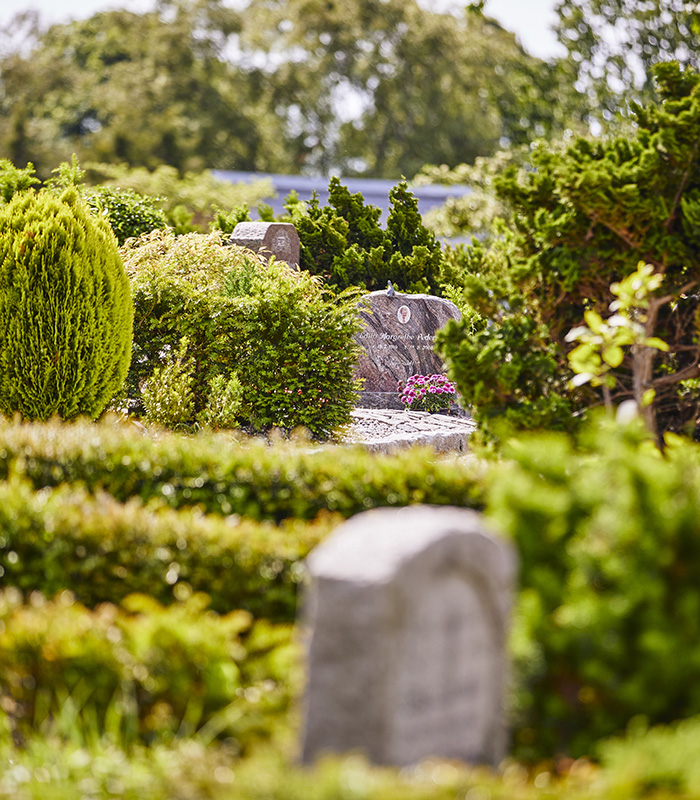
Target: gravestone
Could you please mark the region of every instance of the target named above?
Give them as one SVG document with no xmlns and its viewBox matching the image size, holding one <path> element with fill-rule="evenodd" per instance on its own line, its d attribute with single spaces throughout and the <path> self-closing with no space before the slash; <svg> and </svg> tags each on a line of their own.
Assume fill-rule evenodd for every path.
<svg viewBox="0 0 700 800">
<path fill-rule="evenodd" d="M 268 259 L 270 255 L 274 255 L 277 260 L 285 261 L 291 268 L 298 269 L 300 250 L 300 241 L 295 226 L 290 223 L 248 222 L 240 222 L 235 227 L 229 239 L 229 243 L 248 248 Z"/>
<path fill-rule="evenodd" d="M 356 337 L 362 348 L 356 371 L 356 377 L 364 379 L 359 405 L 366 408 L 403 408 L 397 392 L 397 385 L 400 380 L 405 385 L 408 378 L 416 374 L 429 375 L 444 372 L 445 367 L 440 358 L 433 351 L 435 335 L 450 319 L 461 320 L 459 309 L 449 300 L 422 294 L 396 294 L 391 296 L 384 290 L 373 292 L 362 298 L 359 315 L 365 324 Z"/>
<path fill-rule="evenodd" d="M 502 707 L 506 632 L 517 559 L 510 544 L 489 534 L 476 511 L 445 507 L 415 506 L 402 509 L 380 509 L 366 512 L 343 524 L 328 540 L 312 552 L 308 560 L 311 582 L 304 604 L 308 662 L 302 759 L 308 763 L 324 752 L 341 753 L 360 748 L 376 764 L 410 765 L 428 757 L 458 758 L 467 762 L 496 764 L 505 756 L 506 732 Z"/>
</svg>

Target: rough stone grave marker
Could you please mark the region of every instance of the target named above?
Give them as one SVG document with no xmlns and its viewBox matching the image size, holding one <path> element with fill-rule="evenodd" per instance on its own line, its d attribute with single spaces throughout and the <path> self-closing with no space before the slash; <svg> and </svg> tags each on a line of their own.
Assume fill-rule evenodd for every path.
<svg viewBox="0 0 700 800">
<path fill-rule="evenodd" d="M 390 297 L 385 290 L 370 293 L 361 300 L 367 309 L 359 311 L 365 326 L 356 337 L 362 348 L 355 376 L 364 378 L 364 386 L 360 398 L 360 406 L 368 408 L 402 408 L 397 391 L 398 380 L 404 383 L 411 375 L 443 373 L 445 368 L 440 358 L 433 351 L 435 335 L 450 319 L 461 320 L 459 309 L 449 300 L 422 294 L 396 294 Z"/>
<path fill-rule="evenodd" d="M 294 225 L 290 223 L 246 222 L 240 222 L 235 227 L 229 239 L 229 243 L 249 248 L 267 258 L 272 254 L 278 260 L 285 261 L 291 268 L 298 269 L 300 250 L 300 242 L 298 234 Z"/>
<path fill-rule="evenodd" d="M 311 582 L 305 601 L 308 668 L 302 760 L 309 762 L 324 752 L 344 752 L 360 748 L 375 763 L 409 765 L 428 757 L 458 758 L 471 763 L 497 763 L 505 755 L 506 733 L 502 708 L 506 631 L 516 566 L 512 545 L 489 534 L 477 512 L 456 508 L 415 506 L 402 509 L 380 509 L 362 513 L 343 525 L 308 557 Z"/>
</svg>

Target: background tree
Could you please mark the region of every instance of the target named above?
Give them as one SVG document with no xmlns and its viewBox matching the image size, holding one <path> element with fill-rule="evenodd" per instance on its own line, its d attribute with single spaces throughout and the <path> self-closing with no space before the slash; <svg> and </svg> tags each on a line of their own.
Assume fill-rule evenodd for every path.
<svg viewBox="0 0 700 800">
<path fill-rule="evenodd" d="M 41 176 L 46 174 L 48 167 L 76 152 L 82 160 L 122 162 L 152 168 L 165 163 L 181 171 L 216 166 L 223 168 L 266 169 L 282 167 L 284 138 L 274 115 L 267 114 L 261 83 L 254 70 L 234 69 L 224 56 L 240 28 L 239 14 L 226 7 L 221 0 L 159 0 L 154 11 L 143 14 L 120 11 L 103 12 L 87 19 L 44 29 L 34 24 L 21 48 L 7 54 L 0 63 L 1 109 L 0 140 L 3 150 L 18 164 L 30 152 Z"/>
<path fill-rule="evenodd" d="M 559 40 L 567 49 L 566 63 L 578 90 L 593 117 L 604 123 L 609 123 L 620 106 L 625 107 L 632 101 L 648 102 L 655 97 L 652 67 L 657 63 L 674 60 L 685 66 L 700 67 L 700 11 L 695 0 L 564 0 L 560 0 L 556 7 L 558 22 L 556 27 Z"/>
<path fill-rule="evenodd" d="M 427 161 L 455 165 L 489 153 L 505 142 L 524 142 L 562 128 L 571 109 L 562 100 L 562 71 L 526 54 L 511 35 L 476 8 L 451 14 L 428 11 L 410 0 L 250 0 L 243 12 L 228 7 L 223 0 L 157 0 L 154 10 L 140 14 L 124 11 L 103 12 L 85 20 L 43 28 L 36 19 L 25 15 L 23 28 L 16 22 L 0 56 L 0 154 L 17 164 L 33 161 L 41 178 L 58 162 L 76 152 L 82 161 L 122 162 L 151 169 L 166 163 L 180 171 L 220 168 L 288 172 L 364 174 L 379 177 L 413 176 Z"/>
<path fill-rule="evenodd" d="M 558 108 L 557 123 L 546 137 L 549 148 L 564 149 L 575 135 L 591 136 L 591 131 L 633 136 L 634 118 L 630 115 L 631 103 L 658 101 L 651 70 L 655 64 L 675 59 L 683 66 L 699 67 L 700 19 L 697 3 L 679 0 L 560 0 L 556 5 L 558 38 L 567 50 L 567 57 L 551 62 L 549 82 L 530 87 L 531 105 L 546 100 Z M 482 240 L 493 236 L 495 218 L 508 216 L 510 209 L 504 197 L 495 193 L 495 178 L 509 165 L 524 166 L 528 160 L 529 142 L 517 146 L 519 139 L 515 138 L 516 146 L 509 146 L 493 155 L 482 155 L 472 163 L 460 164 L 453 168 L 438 162 L 426 165 L 417 176 L 418 183 L 468 184 L 472 189 L 468 195 L 451 199 L 427 217 L 426 222 L 438 235 L 452 237 L 475 235 Z"/>
<path fill-rule="evenodd" d="M 267 3 L 252 3 L 246 15 L 250 42 L 266 53 L 278 107 L 307 149 L 306 165 L 324 173 L 333 167 L 343 172 L 385 177 L 412 176 L 428 161 L 453 165 L 493 151 L 501 140 L 522 141 L 548 133 L 562 124 L 560 105 L 550 101 L 558 86 L 558 78 L 544 62 L 529 56 L 516 44 L 515 37 L 475 8 L 452 14 L 427 11 L 412 0 L 329 0 L 273 0 Z M 356 116 L 338 114 L 339 102 L 350 98 L 357 111 Z"/>
</svg>

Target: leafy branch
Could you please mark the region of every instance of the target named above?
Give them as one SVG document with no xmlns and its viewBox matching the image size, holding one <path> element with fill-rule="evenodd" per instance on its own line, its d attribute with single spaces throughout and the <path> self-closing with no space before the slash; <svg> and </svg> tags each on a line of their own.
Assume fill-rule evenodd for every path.
<svg viewBox="0 0 700 800">
<path fill-rule="evenodd" d="M 648 408 L 654 399 L 655 391 L 636 375 L 648 358 L 643 360 L 639 357 L 645 349 L 669 351 L 669 345 L 659 337 L 647 336 L 647 316 L 652 294 L 663 284 L 663 276 L 655 272 L 651 264 L 639 262 L 636 271 L 621 281 L 611 284 L 610 292 L 617 297 L 608 307 L 613 313 L 606 321 L 594 310 L 584 311 L 585 325 L 572 328 L 565 338 L 569 342 L 581 342 L 568 355 L 569 365 L 576 375 L 570 382 L 570 388 L 589 384 L 602 387 L 606 408 L 612 410 L 610 391 L 615 385 L 616 379 L 613 371 L 622 365 L 625 357 L 625 348 L 631 348 L 633 359 L 634 387 L 634 398 L 641 410 Z"/>
</svg>

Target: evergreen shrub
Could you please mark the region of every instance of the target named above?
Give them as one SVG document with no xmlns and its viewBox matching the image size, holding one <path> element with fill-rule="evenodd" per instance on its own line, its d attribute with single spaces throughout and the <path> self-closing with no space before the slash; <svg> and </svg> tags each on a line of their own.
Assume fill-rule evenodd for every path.
<svg viewBox="0 0 700 800">
<path fill-rule="evenodd" d="M 513 638 L 520 682 L 516 696 L 516 754 L 531 759 L 547 758 L 556 753 L 578 756 L 594 753 L 596 740 L 624 731 L 631 719 L 642 714 L 652 725 L 700 714 L 700 651 L 700 543 L 697 521 L 700 516 L 700 446 L 679 438 L 668 439 L 665 456 L 661 455 L 640 422 L 627 428 L 607 424 L 585 431 L 578 442 L 558 433 L 532 435 L 506 448 L 504 461 L 492 477 L 488 503 L 489 513 L 514 539 L 521 559 L 520 593 Z"/>
<path fill-rule="evenodd" d="M 354 372 L 358 349 L 354 336 L 361 326 L 356 311 L 356 295 L 351 292 L 337 296 L 323 290 L 318 280 L 305 272 L 294 272 L 282 263 L 267 263 L 245 249 L 226 245 L 222 233 L 174 235 L 172 231 L 156 231 L 147 236 L 127 243 L 122 251 L 132 283 L 135 307 L 134 353 L 127 388 L 130 398 L 140 399 L 144 383 L 170 354 L 177 352 L 182 337 L 188 338 L 188 346 L 180 361 L 192 363 L 192 422 L 206 410 L 213 382 L 220 375 L 228 385 L 234 371 L 241 385 L 239 419 L 256 429 L 305 427 L 317 438 L 327 438 L 337 427 L 348 423 L 357 395 Z"/>
<path fill-rule="evenodd" d="M 38 590 L 48 597 L 69 589 L 82 604 L 92 608 L 103 602 L 120 603 L 128 594 L 144 593 L 166 606 L 193 592 L 207 592 L 212 610 L 221 613 L 243 608 L 258 617 L 293 622 L 295 613 L 297 584 L 303 576 L 302 561 L 341 519 L 338 515 L 324 515 L 313 523 L 290 520 L 280 526 L 244 520 L 237 516 L 203 515 L 199 509 L 168 510 L 144 507 L 138 499 L 122 504 L 103 493 L 95 497 L 79 487 L 64 485 L 52 490 L 33 491 L 28 483 L 15 479 L 0 482 L 0 573 L 4 587 L 14 586 L 25 592 Z"/>
<path fill-rule="evenodd" d="M 313 519 L 323 510 L 337 512 L 345 518 L 371 508 L 389 506 L 399 507 L 420 503 L 477 508 L 483 507 L 483 474 L 479 464 L 463 465 L 436 460 L 432 451 L 415 448 L 398 455 L 377 455 L 358 449 L 288 444 L 271 447 L 257 439 L 238 439 L 227 433 L 200 434 L 196 437 L 170 433 L 151 438 L 126 425 L 76 423 L 60 425 L 53 423 L 22 425 L 0 420 L 0 479 L 7 479 L 11 471 L 27 478 L 36 489 L 80 482 L 93 494 L 103 490 L 122 502 L 136 496 L 144 502 L 157 498 L 174 508 L 197 506 L 205 512 L 279 522 L 288 518 Z"/>
<path fill-rule="evenodd" d="M 404 179 L 389 192 L 390 206 L 386 229 L 380 226 L 381 209 L 366 205 L 361 193 L 351 194 L 336 176 L 330 179 L 328 205 L 321 207 L 317 195 L 307 204 L 300 201 L 294 192 L 285 201 L 286 214 L 280 218 L 294 224 L 300 237 L 300 267 L 323 280 L 337 291 L 357 285 L 369 291 L 384 289 L 390 279 L 402 292 L 440 294 L 441 277 L 445 264 L 440 244 L 433 233 L 423 223 L 417 201 Z M 228 230 L 234 221 L 250 220 L 247 206 L 236 209 L 228 220 L 222 213 L 217 217 L 216 227 Z M 259 210 L 261 219 L 271 216 Z"/>
<path fill-rule="evenodd" d="M 128 280 L 109 225 L 93 216 L 72 187 L 58 197 L 45 190 L 19 193 L 0 210 L 0 412 L 9 415 L 19 412 L 26 419 L 44 419 L 56 415 L 68 420 L 83 414 L 96 419 L 122 385 L 130 363 L 133 311 Z"/>
<path fill-rule="evenodd" d="M 28 163 L 25 168 L 17 168 L 9 159 L 0 159 L 0 203 L 8 203 L 16 193 L 23 191 L 41 182 L 36 176 L 33 163 Z"/>
<path fill-rule="evenodd" d="M 379 225 L 380 209 L 365 205 L 361 193 L 352 195 L 335 177 L 330 180 L 328 206 L 321 208 L 316 199 L 304 210 L 300 203 L 293 207 L 292 220 L 297 227 L 300 239 L 300 267 L 324 278 L 328 283 L 341 289 L 357 284 L 370 291 L 385 289 L 389 280 L 404 292 L 439 293 L 438 280 L 443 259 L 440 246 L 433 233 L 423 225 L 416 198 L 403 180 L 389 191 L 390 208 L 385 231 Z"/>
<path fill-rule="evenodd" d="M 121 246 L 129 237 L 135 237 L 153 230 L 166 227 L 168 223 L 164 212 L 159 204 L 159 198 L 141 195 L 132 190 L 115 187 L 101 186 L 85 190 L 84 195 L 86 202 L 95 213 L 105 215 Z"/>
<path fill-rule="evenodd" d="M 274 626 L 262 620 L 254 623 L 249 613 L 235 610 L 222 616 L 207 610 L 207 596 L 196 595 L 165 609 L 146 595 L 131 595 L 121 607 L 105 603 L 94 612 L 77 603 L 68 590 L 48 601 L 38 592 L 32 592 L 24 603 L 21 592 L 11 589 L 0 592 L 0 688 L 5 730 L 19 740 L 54 724 L 68 737 L 78 727 L 95 739 L 105 735 L 127 747 L 136 742 L 172 741 L 173 737 L 200 735 L 207 741 L 222 735 L 241 752 L 256 741 L 272 737 L 295 691 L 293 649 L 290 643 L 291 626 Z"/>
<path fill-rule="evenodd" d="M 587 409 L 602 405 L 607 388 L 615 405 L 648 391 L 655 396 L 646 416 L 661 435 L 667 430 L 693 432 L 700 417 L 697 381 L 700 376 L 700 349 L 697 332 L 698 296 L 695 291 L 700 279 L 700 153 L 696 140 L 700 121 L 700 74 L 670 61 L 654 67 L 659 102 L 632 109 L 636 125 L 625 135 L 597 140 L 579 138 L 563 149 L 542 145 L 533 148 L 528 170 L 513 164 L 497 181 L 498 195 L 510 210 L 509 228 L 497 228 L 487 249 L 477 244 L 460 252 L 461 277 L 451 273 L 450 282 L 463 288 L 465 298 L 483 319 L 475 332 L 471 318 L 449 325 L 438 335 L 438 347 L 459 390 L 483 431 L 507 414 L 512 428 L 575 429 Z M 573 375 L 566 356 L 576 346 L 567 337 L 571 329 L 581 325 L 588 311 L 607 319 L 611 285 L 633 273 L 639 262 L 651 265 L 664 282 L 650 297 L 644 336 L 662 339 L 669 347 L 665 352 L 632 348 L 609 374 L 612 385 L 601 388 L 568 384 Z"/>
</svg>

